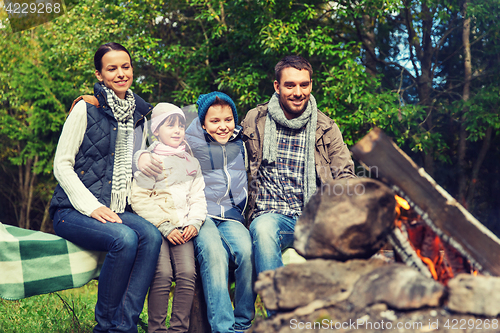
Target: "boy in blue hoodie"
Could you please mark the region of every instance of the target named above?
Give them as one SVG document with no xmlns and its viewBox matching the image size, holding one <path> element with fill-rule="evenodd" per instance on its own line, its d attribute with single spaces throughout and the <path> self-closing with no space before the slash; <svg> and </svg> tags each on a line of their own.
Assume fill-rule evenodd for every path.
<svg viewBox="0 0 500 333">
<path fill-rule="evenodd" d="M 194 156 L 199 160 L 205 182 L 205 194 L 207 201 L 208 216 L 194 241 L 195 252 L 199 265 L 207 308 L 208 319 L 213 332 L 240 332 L 249 329 L 255 313 L 254 303 L 256 295 L 252 288 L 255 276 L 251 252 L 252 247 L 250 234 L 245 225 L 244 213 L 247 202 L 247 181 L 245 150 L 241 136 L 242 127 L 237 124 L 238 118 L 235 104 L 229 96 L 219 91 L 198 96 L 198 116 L 186 130 L 186 139 L 191 147 Z M 234 269 L 235 281 L 234 312 L 228 290 L 228 279 L 229 269 Z"/>
</svg>

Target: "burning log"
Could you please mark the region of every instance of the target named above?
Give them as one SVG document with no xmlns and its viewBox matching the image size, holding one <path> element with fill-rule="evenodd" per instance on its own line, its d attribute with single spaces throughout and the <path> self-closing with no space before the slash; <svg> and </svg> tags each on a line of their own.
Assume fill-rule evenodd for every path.
<svg viewBox="0 0 500 333">
<path fill-rule="evenodd" d="M 458 251 L 461 255 L 466 257 L 476 269 L 485 273 L 500 276 L 500 240 L 476 219 L 429 176 L 424 169 L 420 168 L 379 129 L 375 128 L 351 149 L 354 157 L 381 180 L 392 187 L 398 195 L 404 198 L 432 231 L 443 241 Z M 448 248 L 448 253 L 452 253 Z"/>
<path fill-rule="evenodd" d="M 396 199 L 397 203 L 396 210 L 398 214 L 396 220 L 397 229 L 389 236 L 389 240 L 393 246 L 396 253 L 396 260 L 405 262 L 407 265 L 415 267 L 425 275 L 430 276 L 446 285 L 451 278 L 461 273 L 471 273 L 471 268 L 467 260 L 457 251 L 446 243 L 441 242 L 439 237 L 410 206 L 404 199 L 396 195 Z"/>
<path fill-rule="evenodd" d="M 398 261 L 401 261 L 407 264 L 408 266 L 413 267 L 419 271 L 428 278 L 432 277 L 432 273 L 428 269 L 424 262 L 420 258 L 411 243 L 409 239 L 408 234 L 404 225 L 400 226 L 402 227 L 395 228 L 392 234 L 387 236 L 393 247 L 397 257 Z"/>
</svg>

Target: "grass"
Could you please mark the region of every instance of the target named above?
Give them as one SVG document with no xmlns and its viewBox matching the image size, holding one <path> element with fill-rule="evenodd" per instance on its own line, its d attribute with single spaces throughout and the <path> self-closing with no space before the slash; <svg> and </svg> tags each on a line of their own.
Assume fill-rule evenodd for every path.
<svg viewBox="0 0 500 333">
<path fill-rule="evenodd" d="M 80 288 L 71 289 L 49 294 L 34 296 L 24 299 L 16 301 L 11 301 L 0 299 L 0 332 L 5 333 L 90 333 L 95 325 L 94 314 L 94 309 L 97 298 L 97 281 L 92 281 Z M 147 333 L 147 305 L 146 303 L 140 317 L 138 333 Z M 266 310 L 258 297 L 256 304 L 256 316 L 265 316 Z M 169 302 L 169 317 L 170 315 L 170 304 L 173 302 Z"/>
<path fill-rule="evenodd" d="M 0 332 L 5 333 L 50 333 L 54 332 L 67 333 L 84 333 L 91 332 L 95 325 L 94 314 L 94 309 L 97 298 L 97 281 L 92 281 L 80 288 L 71 289 L 49 294 L 34 296 L 17 301 L 9 301 L 0 299 Z M 141 315 L 141 320 L 147 322 L 147 309 L 145 308 Z M 139 329 L 140 333 L 148 332 L 144 323 Z"/>
</svg>

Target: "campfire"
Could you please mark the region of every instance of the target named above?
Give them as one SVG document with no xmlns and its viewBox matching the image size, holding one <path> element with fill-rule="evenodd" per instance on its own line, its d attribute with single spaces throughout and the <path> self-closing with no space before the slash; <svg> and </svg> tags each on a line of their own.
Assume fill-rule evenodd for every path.
<svg viewBox="0 0 500 333">
<path fill-rule="evenodd" d="M 500 240 L 469 213 L 379 130 L 374 130 L 352 148 L 353 156 L 367 169 L 376 167 L 376 177 L 334 181 L 324 186 L 309 201 L 295 227 L 295 250 L 307 259 L 305 263 L 290 264 L 273 271 L 261 272 L 254 286 L 267 308 L 277 314 L 271 318 L 257 321 L 252 333 L 319 332 L 323 329 L 370 333 L 392 330 L 399 332 L 500 332 Z M 395 253 L 391 259 L 379 255 L 388 249 Z"/>
<path fill-rule="evenodd" d="M 461 273 L 474 273 L 471 268 L 470 262 L 455 249 L 442 241 L 438 235 L 425 223 L 421 216 L 412 209 L 407 201 L 396 194 L 396 213 L 395 226 L 397 229 L 389 238 L 395 252 L 395 259 L 399 262 L 404 262 L 416 268 L 424 274 L 446 285 L 450 279 Z"/>
</svg>

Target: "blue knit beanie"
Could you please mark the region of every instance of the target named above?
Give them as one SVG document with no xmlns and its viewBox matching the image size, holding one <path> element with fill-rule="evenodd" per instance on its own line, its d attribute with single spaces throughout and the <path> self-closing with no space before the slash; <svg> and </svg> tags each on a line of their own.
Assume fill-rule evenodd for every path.
<svg viewBox="0 0 500 333">
<path fill-rule="evenodd" d="M 210 107 L 215 101 L 217 97 L 222 100 L 226 101 L 231 107 L 235 123 L 238 124 L 238 117 L 235 104 L 231 98 L 227 95 L 221 92 L 217 91 L 205 94 L 200 95 L 197 101 L 198 109 L 198 116 L 202 125 L 204 124 L 205 117 L 207 112 Z"/>
</svg>

